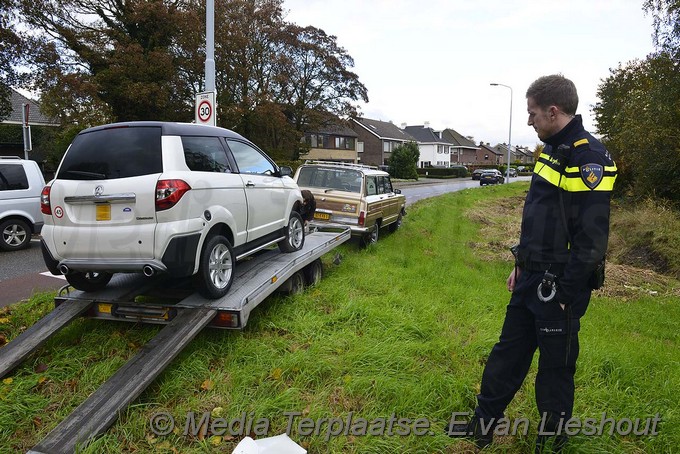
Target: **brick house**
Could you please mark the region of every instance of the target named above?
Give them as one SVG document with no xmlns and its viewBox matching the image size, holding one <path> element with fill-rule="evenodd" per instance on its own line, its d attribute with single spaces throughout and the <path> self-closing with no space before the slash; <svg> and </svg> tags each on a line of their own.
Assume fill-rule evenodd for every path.
<svg viewBox="0 0 680 454">
<path fill-rule="evenodd" d="M 305 132 L 302 141 L 309 146 L 309 150 L 305 153 L 301 153 L 300 158 L 308 160 L 320 160 L 355 163 L 358 163 L 357 144 L 358 135 L 354 130 L 343 124 L 338 124 L 317 129 L 319 130 Z"/>
<path fill-rule="evenodd" d="M 451 165 L 474 165 L 477 160 L 477 152 L 480 147 L 471 140 L 463 136 L 454 130 L 449 128 L 446 128 L 440 134 L 440 136 L 452 143 L 450 157 Z"/>
<path fill-rule="evenodd" d="M 363 164 L 370 165 L 387 165 L 392 151 L 397 147 L 408 142 L 415 141 L 412 136 L 392 123 L 364 118 L 352 119 L 352 129 L 358 134 L 358 142 L 357 149 L 359 161 Z"/>
</svg>

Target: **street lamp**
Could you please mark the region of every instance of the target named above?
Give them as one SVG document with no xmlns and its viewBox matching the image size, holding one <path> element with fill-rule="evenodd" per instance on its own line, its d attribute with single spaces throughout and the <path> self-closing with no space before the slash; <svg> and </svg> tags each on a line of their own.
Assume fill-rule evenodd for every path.
<svg viewBox="0 0 680 454">
<path fill-rule="evenodd" d="M 490 83 L 491 86 L 501 86 L 510 89 L 510 109 L 509 132 L 508 146 L 507 159 L 507 163 L 506 174 L 507 182 L 510 183 L 510 160 L 511 140 L 512 118 L 512 97 L 513 99 L 512 87 L 503 84 L 497 83 Z"/>
</svg>

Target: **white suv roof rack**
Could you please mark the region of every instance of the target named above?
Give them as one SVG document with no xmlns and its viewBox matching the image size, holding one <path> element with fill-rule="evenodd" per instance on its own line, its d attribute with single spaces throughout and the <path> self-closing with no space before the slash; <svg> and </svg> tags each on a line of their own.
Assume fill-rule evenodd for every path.
<svg viewBox="0 0 680 454">
<path fill-rule="evenodd" d="M 22 158 L 17 156 L 0 156 L 0 159 L 7 159 L 18 160 L 22 160 Z"/>
<path fill-rule="evenodd" d="M 309 160 L 305 160 L 305 164 L 317 164 L 332 165 L 344 167 L 355 168 L 360 168 L 374 170 L 379 170 L 378 166 L 373 166 L 355 163 L 342 162 L 338 161 Z"/>
</svg>

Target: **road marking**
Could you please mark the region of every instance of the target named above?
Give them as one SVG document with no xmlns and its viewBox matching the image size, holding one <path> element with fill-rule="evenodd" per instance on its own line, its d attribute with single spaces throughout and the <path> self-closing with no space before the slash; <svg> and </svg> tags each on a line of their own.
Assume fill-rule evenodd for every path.
<svg viewBox="0 0 680 454">
<path fill-rule="evenodd" d="M 66 279 L 64 275 L 53 275 L 51 272 L 47 271 L 46 272 L 40 273 L 39 274 L 47 277 L 51 277 L 63 280 L 67 280 Z"/>
</svg>

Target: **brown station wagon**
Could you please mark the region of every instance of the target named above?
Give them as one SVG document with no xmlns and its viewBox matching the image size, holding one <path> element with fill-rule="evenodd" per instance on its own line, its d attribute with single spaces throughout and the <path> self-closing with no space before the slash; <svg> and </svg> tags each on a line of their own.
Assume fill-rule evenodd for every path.
<svg viewBox="0 0 680 454">
<path fill-rule="evenodd" d="M 310 161 L 301 166 L 297 171 L 294 178 L 301 190 L 310 190 L 314 196 L 316 204 L 316 210 L 314 214 L 314 222 L 319 223 L 340 224 L 349 226 L 354 236 L 359 236 L 364 246 L 378 241 L 380 227 L 387 227 L 393 232 L 400 227 L 405 211 L 405 198 L 399 189 L 394 189 L 388 173 L 371 166 L 356 164 L 321 161 Z"/>
</svg>

